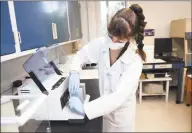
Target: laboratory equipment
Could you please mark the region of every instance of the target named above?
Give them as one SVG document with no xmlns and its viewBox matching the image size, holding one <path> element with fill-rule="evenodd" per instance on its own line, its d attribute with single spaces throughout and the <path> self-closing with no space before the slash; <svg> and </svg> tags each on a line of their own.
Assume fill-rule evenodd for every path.
<svg viewBox="0 0 192 133">
<path fill-rule="evenodd" d="M 191 59 L 192 53 L 192 41 L 191 43 L 192 37 L 191 22 L 191 18 L 186 18 L 184 19 L 172 20 L 171 23 L 170 31 L 170 35 L 173 39 L 173 50 L 174 54 L 180 58 L 182 58 L 185 62 L 185 66 L 187 67 L 191 67 L 192 65 L 192 57 Z"/>
<path fill-rule="evenodd" d="M 172 38 L 155 38 L 155 48 L 154 46 L 155 49 L 154 50 L 156 59 L 157 57 L 162 58 L 164 56 L 169 56 L 170 57 L 171 56 L 172 48 Z"/>
<path fill-rule="evenodd" d="M 26 96 L 43 94 L 47 95 L 47 99 L 46 100 L 43 104 L 45 104 L 46 108 L 46 110 L 45 110 L 40 107 L 35 114 L 34 119 L 39 120 L 46 119 L 47 117 L 45 116 L 48 116 L 48 120 L 56 120 L 73 121 L 78 120 L 83 122 L 85 117 L 78 114 L 74 113 L 69 109 L 68 104 L 69 95 L 68 88 L 68 77 L 64 77 L 61 73 L 56 64 L 52 59 L 52 58 L 49 54 L 50 50 L 55 48 L 55 46 L 51 46 L 49 47 L 45 47 L 41 48 L 26 61 L 23 66 L 25 70 L 30 76 L 32 80 L 28 80 L 24 85 L 18 88 L 18 92 L 19 96 Z M 90 97 L 89 95 L 86 95 L 85 86 L 85 84 L 80 84 L 80 98 L 83 103 L 89 101 Z"/>
</svg>

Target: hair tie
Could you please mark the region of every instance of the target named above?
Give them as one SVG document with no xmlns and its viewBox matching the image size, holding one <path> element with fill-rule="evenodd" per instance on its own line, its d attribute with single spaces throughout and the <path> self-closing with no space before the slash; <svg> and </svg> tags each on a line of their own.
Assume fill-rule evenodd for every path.
<svg viewBox="0 0 192 133">
<path fill-rule="evenodd" d="M 135 14 L 137 14 L 137 10 L 133 7 L 129 7 L 131 10 L 135 12 Z"/>
<path fill-rule="evenodd" d="M 144 45 L 145 44 L 141 43 L 139 44 L 138 45 L 138 49 L 141 50 L 143 49 Z"/>
</svg>

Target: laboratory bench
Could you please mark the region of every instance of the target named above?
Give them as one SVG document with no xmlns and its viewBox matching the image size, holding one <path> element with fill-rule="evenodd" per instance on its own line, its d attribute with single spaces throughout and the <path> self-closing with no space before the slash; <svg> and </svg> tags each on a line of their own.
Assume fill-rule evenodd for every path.
<svg viewBox="0 0 192 133">
<path fill-rule="evenodd" d="M 177 78 L 178 80 L 177 90 L 176 99 L 176 103 L 178 104 L 182 102 L 183 102 L 184 88 L 183 86 L 184 84 L 183 78 L 184 74 L 184 65 L 185 67 L 184 61 L 180 60 L 168 60 L 154 59 L 154 63 L 152 60 L 152 62 L 148 62 L 144 63 L 142 72 L 145 73 L 164 73 L 169 72 L 173 70 L 177 70 L 178 74 Z"/>
<path fill-rule="evenodd" d="M 88 120 L 88 118 L 86 118 L 85 123 L 70 123 L 66 121 L 50 121 L 51 132 L 101 132 L 102 130 L 102 126 L 103 118 L 101 117 L 91 120 Z M 100 96 L 99 87 L 98 79 L 84 79 L 79 81 L 82 83 L 85 83 L 86 85 L 86 93 L 90 95 L 90 101 L 91 101 L 99 97 Z M 44 131 L 46 130 L 41 128 L 45 128 L 44 123 L 43 121 L 42 123 L 38 128 L 36 131 L 37 132 Z"/>
<path fill-rule="evenodd" d="M 19 132 L 49 132 L 48 129 L 48 127 L 51 131 L 52 132 L 100 132 L 102 131 L 103 119 L 104 118 L 100 117 L 92 120 L 88 120 L 88 118 L 85 118 L 85 122 L 83 123 L 70 123 L 67 121 L 63 121 L 39 120 L 31 119 L 25 123 L 25 125 L 18 128 Z M 99 84 L 98 78 L 98 74 L 97 69 L 93 69 L 89 70 L 90 69 L 86 70 L 83 70 L 81 75 L 80 78 L 80 82 L 85 84 L 86 91 L 87 92 L 85 93 L 90 95 L 90 101 L 91 101 L 100 97 Z M 69 74 L 69 65 L 67 64 L 63 65 L 60 65 L 59 69 L 63 71 L 62 75 L 66 78 Z M 14 100 L 13 103 L 14 107 L 13 111 L 17 111 L 17 108 L 19 104 L 19 100 Z M 27 79 L 25 82 L 26 82 L 32 79 Z M 3 111 L 6 112 L 6 111 L 7 110 Z M 16 130 L 15 128 L 14 132 Z M 21 113 L 23 112 L 18 112 Z"/>
</svg>

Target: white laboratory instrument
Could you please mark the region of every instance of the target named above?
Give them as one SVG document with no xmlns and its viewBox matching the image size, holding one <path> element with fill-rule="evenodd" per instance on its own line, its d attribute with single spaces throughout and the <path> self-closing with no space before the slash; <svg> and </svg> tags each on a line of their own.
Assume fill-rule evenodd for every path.
<svg viewBox="0 0 192 133">
<path fill-rule="evenodd" d="M 29 119 L 42 120 L 48 120 L 76 122 L 84 122 L 86 116 L 82 116 L 71 111 L 68 107 L 68 100 L 69 96 L 68 87 L 68 77 L 64 77 L 53 61 L 47 56 L 50 50 L 50 47 L 46 48 L 41 48 L 26 61 L 23 66 L 26 72 L 30 75 L 31 79 L 27 79 L 22 86 L 18 88 L 18 96 L 6 96 L 2 98 L 6 102 L 13 98 L 15 99 L 19 99 L 19 106 L 15 110 L 20 110 L 22 115 L 17 117 L 1 117 L 1 124 L 8 125 L 12 124 L 16 124 L 20 126 L 24 125 Z M 80 98 L 83 103 L 89 102 L 90 96 L 86 95 L 85 84 L 80 84 Z M 36 97 L 38 96 L 28 108 L 29 101 L 21 97 Z"/>
<path fill-rule="evenodd" d="M 48 55 L 49 51 L 47 47 L 46 49 L 41 49 L 39 50 L 26 61 L 23 66 L 26 71 L 30 76 L 33 80 L 30 81 L 26 84 L 18 89 L 18 93 L 20 96 L 25 95 L 35 95 L 43 93 L 47 95 L 48 96 L 46 100 L 43 104 L 45 104 L 46 108 L 46 111 L 45 108 L 39 108 L 37 112 L 35 114 L 35 119 L 43 120 L 47 118 L 47 115 L 49 120 L 64 120 L 68 121 L 73 120 L 83 121 L 85 117 L 71 111 L 68 107 L 69 92 L 68 91 L 68 78 L 63 77 L 63 76 L 60 71 L 54 63 L 49 57 Z M 83 103 L 89 101 L 90 96 L 86 94 L 85 86 L 84 84 L 80 84 L 80 98 Z"/>
</svg>

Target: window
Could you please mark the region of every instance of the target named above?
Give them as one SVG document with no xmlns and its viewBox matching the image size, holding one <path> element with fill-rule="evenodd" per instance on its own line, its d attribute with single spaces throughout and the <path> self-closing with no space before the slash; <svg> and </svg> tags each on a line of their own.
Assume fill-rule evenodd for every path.
<svg viewBox="0 0 192 133">
<path fill-rule="evenodd" d="M 107 33 L 107 25 L 110 21 L 113 15 L 119 10 L 126 7 L 126 1 L 100 1 L 101 11 L 101 21 L 102 35 L 106 35 Z"/>
</svg>

